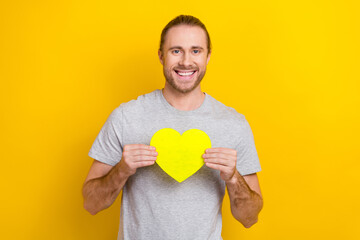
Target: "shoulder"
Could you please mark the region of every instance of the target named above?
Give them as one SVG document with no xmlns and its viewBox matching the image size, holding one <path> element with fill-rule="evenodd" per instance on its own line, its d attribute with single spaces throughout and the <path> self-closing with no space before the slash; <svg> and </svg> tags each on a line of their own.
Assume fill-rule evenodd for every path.
<svg viewBox="0 0 360 240">
<path fill-rule="evenodd" d="M 114 111 L 118 114 L 134 113 L 143 111 L 152 107 L 156 104 L 156 100 L 157 102 L 159 98 L 159 91 L 161 90 L 154 90 L 152 92 L 138 96 L 137 98 L 120 104 Z"/>
<path fill-rule="evenodd" d="M 247 122 L 245 116 L 237 111 L 235 108 L 228 106 L 217 100 L 213 97 L 209 95 L 208 94 L 210 106 L 212 110 L 217 116 L 222 116 L 220 117 L 225 118 L 229 121 L 236 123 L 240 123 L 242 125 Z"/>
</svg>

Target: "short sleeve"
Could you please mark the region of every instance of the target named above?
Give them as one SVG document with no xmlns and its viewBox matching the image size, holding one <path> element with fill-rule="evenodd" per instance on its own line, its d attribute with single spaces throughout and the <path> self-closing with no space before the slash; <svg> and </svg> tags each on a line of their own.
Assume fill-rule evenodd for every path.
<svg viewBox="0 0 360 240">
<path fill-rule="evenodd" d="M 236 148 L 237 152 L 237 163 L 236 167 L 240 174 L 242 175 L 246 175 L 254 173 L 261 171 L 261 168 L 258 156 L 256 149 L 253 135 L 252 131 L 248 122 L 244 117 L 241 122 L 241 128 L 240 139 L 238 144 Z"/>
<path fill-rule="evenodd" d="M 111 113 L 100 131 L 93 144 L 88 154 L 91 157 L 99 161 L 113 166 L 117 164 L 121 160 L 122 154 L 122 108 L 118 107 Z"/>
</svg>

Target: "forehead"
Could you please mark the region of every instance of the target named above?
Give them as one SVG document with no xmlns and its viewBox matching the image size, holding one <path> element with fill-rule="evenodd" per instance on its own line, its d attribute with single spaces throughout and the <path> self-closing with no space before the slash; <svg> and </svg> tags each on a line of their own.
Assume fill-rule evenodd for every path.
<svg viewBox="0 0 360 240">
<path fill-rule="evenodd" d="M 194 46 L 200 46 L 204 48 L 208 47 L 207 46 L 207 37 L 205 32 L 201 27 L 197 26 L 180 25 L 170 28 L 167 33 L 164 44 L 164 48 L 169 48 L 173 46 L 180 46 L 184 48 Z"/>
</svg>

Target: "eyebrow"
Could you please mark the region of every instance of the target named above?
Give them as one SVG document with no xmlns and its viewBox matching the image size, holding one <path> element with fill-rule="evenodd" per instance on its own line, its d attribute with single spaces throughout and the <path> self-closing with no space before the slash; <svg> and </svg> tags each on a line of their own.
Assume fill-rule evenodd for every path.
<svg viewBox="0 0 360 240">
<path fill-rule="evenodd" d="M 174 47 L 170 47 L 169 50 L 178 49 L 184 49 L 180 46 L 172 46 Z M 192 46 L 191 49 L 199 49 L 203 50 L 204 48 L 200 46 Z"/>
</svg>

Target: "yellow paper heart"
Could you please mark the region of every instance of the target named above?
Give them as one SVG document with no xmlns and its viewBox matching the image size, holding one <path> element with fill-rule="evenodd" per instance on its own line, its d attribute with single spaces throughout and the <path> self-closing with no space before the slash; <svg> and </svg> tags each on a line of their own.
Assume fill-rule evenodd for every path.
<svg viewBox="0 0 360 240">
<path fill-rule="evenodd" d="M 204 162 L 202 156 L 207 148 L 211 148 L 211 142 L 209 136 L 204 132 L 198 129 L 192 129 L 185 131 L 182 135 L 174 129 L 169 128 L 165 128 L 156 132 L 151 139 L 150 145 L 155 147 L 158 154 L 156 162 L 167 174 L 180 183 L 198 171 L 203 166 Z"/>
</svg>

